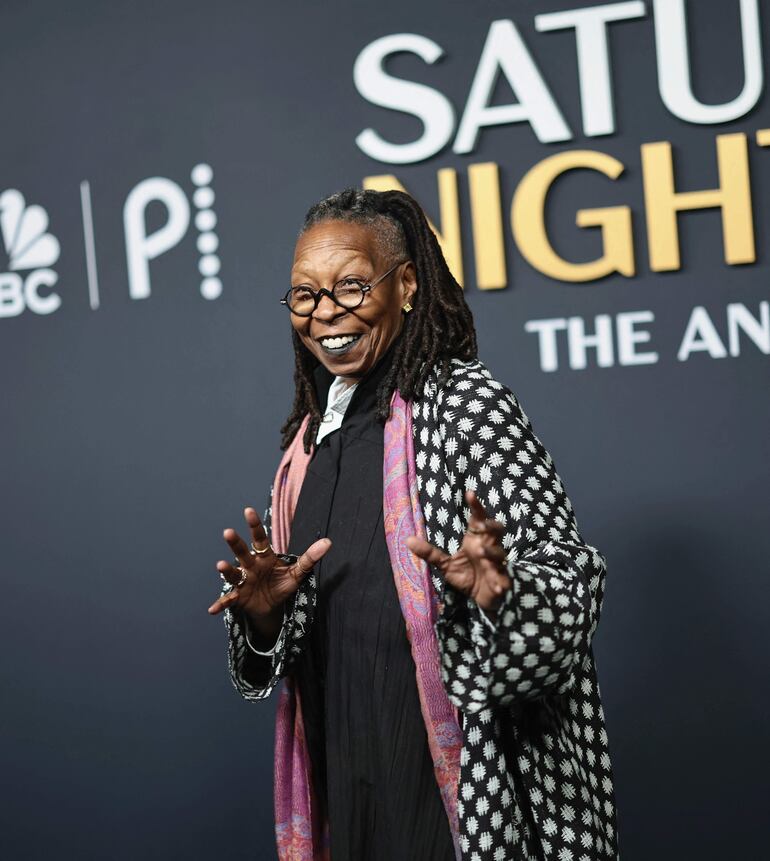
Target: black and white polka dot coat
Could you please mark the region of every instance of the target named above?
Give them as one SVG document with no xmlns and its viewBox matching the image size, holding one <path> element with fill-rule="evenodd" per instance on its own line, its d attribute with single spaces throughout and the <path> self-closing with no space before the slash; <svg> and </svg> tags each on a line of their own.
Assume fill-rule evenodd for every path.
<svg viewBox="0 0 770 861">
<path fill-rule="evenodd" d="M 601 610 L 606 566 L 605 556 L 581 538 L 571 504 L 551 459 L 514 394 L 491 376 L 481 361 L 453 361 L 451 378 L 440 387 L 434 374 L 412 406 L 419 495 L 429 541 L 452 554 L 460 546 L 469 514 L 462 493 L 473 489 L 488 512 L 505 526 L 504 540 L 513 587 L 506 593 L 493 630 L 475 603 L 432 574 L 443 607 L 435 627 L 446 691 L 461 713 L 463 735 L 458 800 L 462 861 L 595 861 L 618 858 L 615 804 L 607 736 L 591 645 Z M 248 701 L 266 698 L 304 647 L 315 604 L 316 580 L 311 572 L 287 609 L 286 619 L 272 657 L 256 655 L 236 614 L 225 612 L 231 679 Z"/>
</svg>

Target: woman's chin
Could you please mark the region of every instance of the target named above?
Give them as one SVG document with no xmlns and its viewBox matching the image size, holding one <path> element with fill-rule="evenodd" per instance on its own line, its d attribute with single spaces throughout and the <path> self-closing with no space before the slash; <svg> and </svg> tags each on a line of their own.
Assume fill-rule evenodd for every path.
<svg viewBox="0 0 770 861">
<path fill-rule="evenodd" d="M 362 376 L 366 373 L 367 367 L 365 363 L 360 361 L 355 362 L 338 359 L 330 362 L 328 358 L 324 357 L 321 362 L 327 370 L 334 375 L 352 379 L 356 379 Z"/>
</svg>

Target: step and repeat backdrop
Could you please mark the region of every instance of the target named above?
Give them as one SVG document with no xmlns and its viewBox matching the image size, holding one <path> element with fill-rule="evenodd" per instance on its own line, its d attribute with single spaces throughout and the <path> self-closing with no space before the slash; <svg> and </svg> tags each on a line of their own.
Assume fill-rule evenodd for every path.
<svg viewBox="0 0 770 861">
<path fill-rule="evenodd" d="M 224 625 L 205 611 L 220 589 L 215 561 L 230 557 L 221 530 L 243 527 L 243 506 L 264 508 L 292 391 L 292 356 L 284 295 L 297 232 L 310 204 L 346 186 L 405 189 L 420 201 L 472 306 L 484 361 L 517 394 L 563 477 L 584 537 L 608 556 L 607 595 L 595 645 L 617 787 L 621 852 L 626 860 L 765 858 L 770 570 L 770 105 L 766 84 L 770 11 L 765 0 L 541 0 L 246 3 L 241 0 L 110 3 L 6 0 L 0 8 L 3 133 L 0 137 L 0 363 L 3 390 L 2 855 L 9 859 L 275 859 L 272 824 L 272 754 L 274 701 L 246 704 L 227 675 Z"/>
</svg>

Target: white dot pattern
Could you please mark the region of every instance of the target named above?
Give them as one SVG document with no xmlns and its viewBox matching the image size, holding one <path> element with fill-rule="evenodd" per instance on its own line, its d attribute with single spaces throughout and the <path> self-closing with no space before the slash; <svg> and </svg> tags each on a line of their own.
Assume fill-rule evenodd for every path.
<svg viewBox="0 0 770 861">
<path fill-rule="evenodd" d="M 591 644 L 601 610 L 606 569 L 606 557 L 582 540 L 572 507 L 552 461 L 513 392 L 493 378 L 482 362 L 453 360 L 451 378 L 441 385 L 433 372 L 412 409 L 419 496 L 429 541 L 451 553 L 459 548 L 470 512 L 464 504 L 463 490 L 473 489 L 491 516 L 503 524 L 512 587 L 505 595 L 492 627 L 472 599 L 466 598 L 432 572 L 441 608 L 436 627 L 443 681 L 451 701 L 461 710 L 463 733 L 458 799 L 462 861 L 596 861 L 619 858 L 613 783 L 606 730 Z M 311 573 L 296 594 L 272 657 L 259 656 L 248 649 L 239 620 L 226 610 L 230 675 L 238 691 L 249 700 L 265 699 L 301 652 L 314 609 L 316 582 Z"/>
</svg>

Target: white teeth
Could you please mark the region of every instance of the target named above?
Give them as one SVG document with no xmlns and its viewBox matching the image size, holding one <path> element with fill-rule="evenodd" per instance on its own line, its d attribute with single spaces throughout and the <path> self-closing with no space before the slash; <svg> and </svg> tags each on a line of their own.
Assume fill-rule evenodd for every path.
<svg viewBox="0 0 770 861">
<path fill-rule="evenodd" d="M 322 346 L 329 348 L 339 348 L 348 344 L 357 339 L 357 336 L 349 335 L 351 336 L 344 336 L 328 338 L 322 338 L 321 341 Z"/>
</svg>

